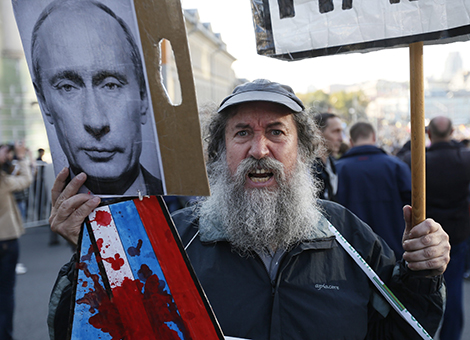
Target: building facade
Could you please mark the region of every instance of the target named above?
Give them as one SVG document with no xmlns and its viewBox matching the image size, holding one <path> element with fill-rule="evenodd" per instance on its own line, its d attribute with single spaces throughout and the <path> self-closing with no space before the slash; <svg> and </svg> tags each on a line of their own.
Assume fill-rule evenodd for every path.
<svg viewBox="0 0 470 340">
<path fill-rule="evenodd" d="M 195 84 L 197 100 L 199 105 L 203 105 L 209 103 L 218 103 L 231 92 L 238 82 L 232 67 L 232 63 L 236 60 L 231 54 L 227 52 L 227 48 L 220 35 L 212 31 L 211 25 L 200 21 L 198 12 L 195 8 L 190 10 L 184 10 L 184 14 L 189 47 L 190 51 L 193 75 Z M 169 97 L 175 105 L 181 102 L 181 91 L 178 76 L 177 68 L 172 48 L 170 42 L 166 40 L 162 42 L 162 67 L 163 81 Z"/>
<path fill-rule="evenodd" d="M 10 0 L 0 0 L 0 15 L 1 21 L 0 48 L 1 53 L 0 58 L 0 143 L 11 143 L 15 141 L 23 140 L 33 151 L 39 147 L 48 148 L 48 144 L 45 129 L 29 73 L 16 23 L 13 14 L 12 4 Z"/>
</svg>

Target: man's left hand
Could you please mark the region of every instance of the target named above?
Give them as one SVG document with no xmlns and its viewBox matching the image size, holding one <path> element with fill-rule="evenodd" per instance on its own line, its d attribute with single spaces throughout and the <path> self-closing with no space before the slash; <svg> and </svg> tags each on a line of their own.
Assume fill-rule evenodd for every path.
<svg viewBox="0 0 470 340">
<path fill-rule="evenodd" d="M 405 251 L 402 258 L 407 262 L 408 268 L 414 271 L 430 270 L 428 276 L 434 276 L 443 274 L 450 260 L 450 248 L 449 237 L 440 224 L 429 218 L 413 227 L 411 223 L 412 209 L 408 204 L 403 209 L 406 226 L 403 237 L 403 247 Z"/>
</svg>

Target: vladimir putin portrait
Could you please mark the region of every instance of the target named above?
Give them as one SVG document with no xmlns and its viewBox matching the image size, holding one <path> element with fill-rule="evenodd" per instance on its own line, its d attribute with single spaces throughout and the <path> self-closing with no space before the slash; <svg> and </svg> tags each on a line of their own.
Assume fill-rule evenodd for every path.
<svg viewBox="0 0 470 340">
<path fill-rule="evenodd" d="M 154 176 L 141 165 L 142 143 L 142 127 L 150 121 L 149 103 L 141 56 L 137 45 L 128 25 L 109 8 L 103 4 L 92 0 L 55 0 L 43 10 L 33 28 L 31 39 L 31 60 L 34 87 L 46 121 L 53 125 L 61 148 L 67 159 L 72 174 L 76 175 L 84 171 L 87 175 L 86 188 L 95 194 L 114 195 L 163 194 L 162 181 Z"/>
</svg>

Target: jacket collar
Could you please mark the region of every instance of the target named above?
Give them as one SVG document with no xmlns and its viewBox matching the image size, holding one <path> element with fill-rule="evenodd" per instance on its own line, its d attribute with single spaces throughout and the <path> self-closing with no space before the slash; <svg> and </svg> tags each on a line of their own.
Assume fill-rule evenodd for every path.
<svg viewBox="0 0 470 340">
<path fill-rule="evenodd" d="M 228 241 L 227 235 L 220 222 L 215 220 L 209 220 L 205 218 L 201 217 L 199 220 L 199 227 L 200 241 L 208 243 L 212 243 L 220 241 Z M 309 235 L 304 242 L 318 241 L 327 239 L 334 238 L 334 234 L 330 231 L 328 226 L 329 224 L 328 220 L 321 213 L 320 219 L 316 225 L 309 225 Z M 319 245 L 317 242 L 317 246 Z"/>
<path fill-rule="evenodd" d="M 443 149 L 454 149 L 458 148 L 458 146 L 451 142 L 436 142 L 438 143 L 431 144 L 428 148 L 429 151 Z"/>
<path fill-rule="evenodd" d="M 360 145 L 362 146 L 357 146 L 353 147 L 348 151 L 340 158 L 343 158 L 354 157 L 358 155 L 373 154 L 385 154 L 387 153 L 383 150 L 373 145 Z"/>
</svg>

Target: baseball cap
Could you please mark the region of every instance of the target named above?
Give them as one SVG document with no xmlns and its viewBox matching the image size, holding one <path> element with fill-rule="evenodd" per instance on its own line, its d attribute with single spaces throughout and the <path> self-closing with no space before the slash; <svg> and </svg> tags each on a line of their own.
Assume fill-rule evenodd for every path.
<svg viewBox="0 0 470 340">
<path fill-rule="evenodd" d="M 220 112 L 229 107 L 240 103 L 256 101 L 265 101 L 277 103 L 285 106 L 295 112 L 301 112 L 304 108 L 302 101 L 297 97 L 291 87 L 267 80 L 268 79 L 257 79 L 253 81 L 245 83 L 236 87 L 233 91 L 231 95 L 227 96 L 221 103 L 217 112 Z"/>
</svg>

